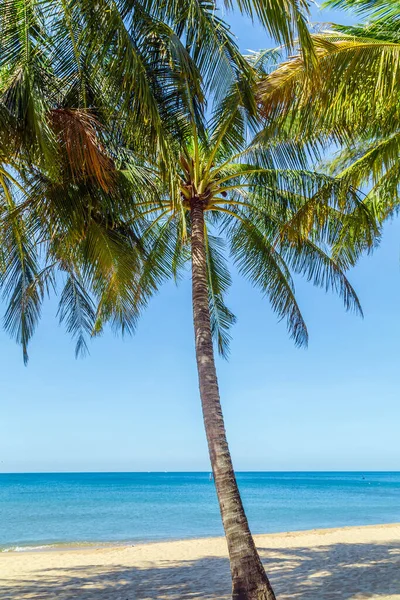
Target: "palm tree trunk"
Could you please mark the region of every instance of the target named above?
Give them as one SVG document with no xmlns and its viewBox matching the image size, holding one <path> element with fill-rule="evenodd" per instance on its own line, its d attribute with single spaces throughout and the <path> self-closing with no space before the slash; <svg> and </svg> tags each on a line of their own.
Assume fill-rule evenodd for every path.
<svg viewBox="0 0 400 600">
<path fill-rule="evenodd" d="M 196 354 L 202 409 L 210 457 L 229 554 L 232 579 L 232 600 L 275 600 L 275 596 L 257 552 L 243 507 L 234 472 L 228 446 L 222 413 L 214 358 L 209 309 L 205 246 L 204 241 L 204 213 L 202 201 L 196 196 L 191 202 L 192 231 L 191 238 L 192 262 L 192 288 Z"/>
</svg>

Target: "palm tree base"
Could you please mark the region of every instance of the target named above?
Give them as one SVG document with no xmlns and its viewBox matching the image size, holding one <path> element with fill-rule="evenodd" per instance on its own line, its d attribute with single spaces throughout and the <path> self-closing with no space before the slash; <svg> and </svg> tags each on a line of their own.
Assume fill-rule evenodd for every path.
<svg viewBox="0 0 400 600">
<path fill-rule="evenodd" d="M 276 597 L 272 591 L 266 587 L 264 585 L 262 589 L 258 588 L 259 589 L 249 591 L 245 591 L 241 590 L 238 594 L 234 593 L 232 596 L 232 600 L 276 600 Z"/>
<path fill-rule="evenodd" d="M 255 584 L 255 577 L 247 578 L 247 581 L 243 582 L 234 581 L 232 595 L 232 600 L 276 600 L 276 597 L 268 580 L 264 573 L 260 581 Z"/>
</svg>

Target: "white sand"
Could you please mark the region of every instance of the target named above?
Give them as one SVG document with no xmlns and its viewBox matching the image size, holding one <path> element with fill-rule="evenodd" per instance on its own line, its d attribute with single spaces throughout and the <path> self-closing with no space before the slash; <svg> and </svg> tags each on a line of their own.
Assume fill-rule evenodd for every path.
<svg viewBox="0 0 400 600">
<path fill-rule="evenodd" d="M 0 553 L 0 598 L 10 600 L 30 599 L 41 600 L 153 600 L 157 599 L 224 600 L 229 598 L 230 580 L 225 540 L 220 538 L 146 544 L 129 547 L 90 548 L 71 550 L 58 550 L 42 552 Z M 348 528 L 256 536 L 256 542 L 277 594 L 279 600 L 358 600 L 363 599 L 400 600 L 400 524 Z"/>
</svg>

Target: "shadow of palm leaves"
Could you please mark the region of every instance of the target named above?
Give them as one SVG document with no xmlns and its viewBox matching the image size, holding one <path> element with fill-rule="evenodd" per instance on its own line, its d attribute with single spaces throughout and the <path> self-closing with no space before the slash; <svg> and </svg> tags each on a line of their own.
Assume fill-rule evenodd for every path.
<svg viewBox="0 0 400 600">
<path fill-rule="evenodd" d="M 0 600 L 129 600 L 228 600 L 230 588 L 229 564 L 226 558 L 208 557 L 193 561 L 183 561 L 171 564 L 166 555 L 164 563 L 142 568 L 121 564 L 108 567 L 97 565 L 39 570 L 29 579 L 21 579 L 15 584 L 6 578 L 0 581 Z M 260 552 L 275 589 L 280 600 L 333 600 L 337 598 L 344 600 L 357 600 L 365 598 L 400 598 L 400 543 L 338 544 L 311 548 L 303 547 L 280 549 L 260 548 Z"/>
</svg>

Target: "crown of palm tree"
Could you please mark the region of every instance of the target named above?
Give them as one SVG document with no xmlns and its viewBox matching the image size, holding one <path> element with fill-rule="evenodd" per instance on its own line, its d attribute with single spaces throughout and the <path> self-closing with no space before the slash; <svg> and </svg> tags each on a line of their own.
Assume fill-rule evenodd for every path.
<svg viewBox="0 0 400 600">
<path fill-rule="evenodd" d="M 176 275 L 189 256 L 190 200 L 194 195 L 202 201 L 206 214 L 209 293 L 213 327 L 220 351 L 225 354 L 234 317 L 224 304 L 224 296 L 231 281 L 222 247 L 227 244 L 238 269 L 266 294 L 280 317 L 287 317 L 290 334 L 299 345 L 307 342 L 307 330 L 295 297 L 292 273 L 303 273 L 316 284 L 336 289 L 343 297 L 346 307 L 361 307 L 342 270 L 348 267 L 348 254 L 331 258 L 328 248 L 339 239 L 346 248 L 345 226 L 358 213 L 357 222 L 370 231 L 371 223 L 350 186 L 308 170 L 306 157 L 298 143 L 266 144 L 259 134 L 249 145 L 247 125 L 257 131 L 256 107 L 247 75 L 267 69 L 277 56 L 273 51 L 261 61 L 240 59 L 239 67 L 232 58 L 237 47 L 221 50 L 216 60 L 197 57 L 191 46 L 204 29 L 197 24 L 190 27 L 175 3 L 166 3 L 162 13 L 151 14 L 150 6 L 142 3 L 140 26 L 146 28 L 153 45 L 137 31 L 133 38 L 129 4 L 113 5 L 111 23 L 119 22 L 120 32 L 90 69 L 84 61 L 93 56 L 100 40 L 87 40 L 88 18 L 92 25 L 104 16 L 89 2 L 64 3 L 52 21 L 54 3 L 6 1 L 1 10 L 2 44 L 0 122 L 4 128 L 0 182 L 3 205 L 3 291 L 9 302 L 4 326 L 21 344 L 27 361 L 27 345 L 40 316 L 40 308 L 45 292 L 60 285 L 60 272 L 64 274 L 59 315 L 77 340 L 77 353 L 86 350 L 85 333 L 98 334 L 106 321 L 123 330 L 133 330 L 142 308 L 164 278 Z M 117 89 L 114 77 L 125 83 L 124 70 L 116 74 L 111 52 L 130 31 L 129 55 L 142 49 L 156 74 L 145 82 L 163 116 L 158 121 L 145 112 L 152 101 L 142 95 L 141 83 L 132 102 L 144 107 L 141 122 L 139 112 L 121 125 L 121 117 L 135 112 L 132 105 L 124 105 L 127 95 L 120 92 L 117 113 L 110 108 Z M 204 119 L 199 100 L 187 80 L 201 71 L 214 82 L 221 62 L 235 67 L 234 82 L 223 98 L 214 90 L 215 110 L 208 124 Z M 180 57 L 178 70 L 165 46 L 166 27 Z M 160 122 L 165 146 L 149 150 L 153 134 L 161 133 L 156 124 Z M 168 19 L 166 10 L 176 10 L 181 17 L 174 16 L 177 33 L 159 19 Z M 182 92 L 176 111 L 171 110 L 171 96 Z M 194 35 L 184 46 L 177 35 Z M 173 79 L 183 66 L 188 67 L 182 79 Z M 209 20 L 211 10 L 207 3 L 202 8 Z M 99 36 L 103 44 L 113 28 Z M 162 80 L 168 89 L 157 96 Z M 289 30 L 280 34 L 290 43 Z M 134 65 L 119 67 L 131 73 Z M 250 11 L 250 4 L 244 3 L 241 9 Z M 50 21 L 53 37 L 47 34 Z"/>
<path fill-rule="evenodd" d="M 156 289 L 166 277 L 177 276 L 190 258 L 191 211 L 193 199 L 201 203 L 205 216 L 205 234 L 210 308 L 213 332 L 221 354 L 226 354 L 230 327 L 235 319 L 225 304 L 224 298 L 231 281 L 225 253 L 226 245 L 241 274 L 245 276 L 267 296 L 279 317 L 287 319 L 289 332 L 297 344 L 307 343 L 307 329 L 295 296 L 293 273 L 303 274 L 316 285 L 334 289 L 342 296 L 345 306 L 361 312 L 359 301 L 344 274 L 345 262 L 331 258 L 329 249 L 341 235 L 347 221 L 351 221 L 356 213 L 366 226 L 372 227 L 368 213 L 359 209 L 360 202 L 356 193 L 342 182 L 307 169 L 307 158 L 297 144 L 286 143 L 267 146 L 256 137 L 248 144 L 248 114 L 240 105 L 240 86 L 236 86 L 216 108 L 209 122 L 200 129 L 192 119 L 191 134 L 170 150 L 176 153 L 176 168 L 172 179 L 162 181 L 162 175 L 155 172 L 160 194 L 135 204 L 135 222 L 140 231 L 137 235 L 148 249 L 139 285 L 140 289 Z M 101 314 L 99 314 L 96 329 L 101 328 Z M 250 126 L 257 124 L 250 118 Z M 314 209 L 319 199 L 319 210 Z"/>
<path fill-rule="evenodd" d="M 220 352 L 226 354 L 229 338 L 229 329 L 235 319 L 223 300 L 231 282 L 224 250 L 226 243 L 240 271 L 268 296 L 275 311 L 287 320 L 290 333 L 297 344 L 307 343 L 307 330 L 296 299 L 292 273 L 302 273 L 315 284 L 339 291 L 346 307 L 361 310 L 354 291 L 344 275 L 345 261 L 333 260 L 328 249 L 340 236 L 347 221 L 353 219 L 359 205 L 357 194 L 342 182 L 307 169 L 307 158 L 298 144 L 286 142 L 267 145 L 256 138 L 248 144 L 249 128 L 257 129 L 257 119 L 241 105 L 242 89 L 238 83 L 216 108 L 209 122 L 198 126 L 194 112 L 183 130 L 187 133 L 170 144 L 169 155 L 175 157 L 174 171 L 165 173 L 138 157 L 128 148 L 111 144 L 112 154 L 107 146 L 110 140 L 94 117 L 77 109 L 53 109 L 49 122 L 58 144 L 58 178 L 50 177 L 35 168 L 20 171 L 18 180 L 4 170 L 1 178 L 5 202 L 3 208 L 3 290 L 9 301 L 4 325 L 23 346 L 26 360 L 28 342 L 39 318 L 41 302 L 46 291 L 60 284 L 59 272 L 64 273 L 59 313 L 67 328 L 77 339 L 77 353 L 86 350 L 85 335 L 99 334 L 107 321 L 120 329 L 131 331 L 148 300 L 166 278 L 177 277 L 189 258 L 191 198 L 199 198 L 205 211 L 208 280 L 212 327 Z M 369 221 L 369 215 L 361 212 L 364 221 Z M 314 210 L 318 198 L 320 209 Z"/>
<path fill-rule="evenodd" d="M 37 323 L 44 294 L 60 283 L 59 271 L 67 278 L 60 299 L 60 317 L 77 339 L 77 351 L 85 351 L 83 331 L 97 332 L 106 319 L 123 328 L 132 328 L 139 309 L 151 293 L 156 283 L 142 284 L 133 292 L 152 238 L 141 239 L 140 221 L 136 221 L 138 208 L 160 194 L 158 176 L 180 202 L 178 173 L 184 159 L 176 160 L 176 144 L 190 138 L 194 121 L 204 142 L 203 104 L 205 91 L 220 101 L 229 87 L 240 81 L 239 103 L 255 114 L 252 89 L 257 71 L 240 54 L 228 27 L 218 16 L 214 1 L 172 0 L 163 3 L 102 0 L 28 0 L 5 0 L 0 7 L 0 152 L 1 156 L 0 187 L 2 222 L 2 288 L 8 303 L 4 326 L 21 344 L 27 361 L 27 345 Z M 290 46 L 298 33 L 307 60 L 312 60 L 313 52 L 305 22 L 307 3 L 292 0 L 268 2 L 245 1 L 238 4 L 240 11 L 260 20 L 278 40 Z M 230 126 L 227 137 L 237 135 Z M 201 183 L 210 190 L 211 181 Z M 233 8 L 228 0 L 225 8 Z"/>
</svg>

